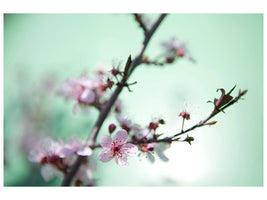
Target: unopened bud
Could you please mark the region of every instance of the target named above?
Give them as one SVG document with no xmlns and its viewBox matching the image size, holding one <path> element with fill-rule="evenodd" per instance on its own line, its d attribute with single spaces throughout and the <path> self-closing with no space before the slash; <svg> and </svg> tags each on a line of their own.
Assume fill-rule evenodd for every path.
<svg viewBox="0 0 267 200">
<path fill-rule="evenodd" d="M 174 59 L 173 57 L 167 57 L 166 59 L 166 63 L 173 63 Z"/>
<path fill-rule="evenodd" d="M 158 123 L 150 122 L 149 127 L 148 125 L 148 129 L 153 130 L 155 131 L 158 127 Z"/>
<path fill-rule="evenodd" d="M 165 121 L 162 119 L 161 118 L 158 122 L 160 123 L 158 124 L 165 124 Z"/>
<path fill-rule="evenodd" d="M 114 124 L 110 124 L 109 127 L 109 133 L 112 134 L 116 128 L 116 125 Z"/>
<path fill-rule="evenodd" d="M 183 49 L 179 49 L 176 51 L 176 55 L 179 57 L 183 57 L 184 55 L 184 50 Z"/>
<path fill-rule="evenodd" d="M 148 63 L 148 58 L 146 57 L 142 57 L 142 61 L 146 63 Z"/>
</svg>

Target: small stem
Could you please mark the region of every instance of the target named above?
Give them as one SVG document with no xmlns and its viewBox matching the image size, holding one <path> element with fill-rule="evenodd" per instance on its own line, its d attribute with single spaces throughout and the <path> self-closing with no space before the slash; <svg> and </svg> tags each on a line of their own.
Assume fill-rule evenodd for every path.
<svg viewBox="0 0 267 200">
<path fill-rule="evenodd" d="M 181 133 L 182 131 L 183 133 L 184 124 L 185 118 L 183 118 L 182 125 Z"/>
</svg>

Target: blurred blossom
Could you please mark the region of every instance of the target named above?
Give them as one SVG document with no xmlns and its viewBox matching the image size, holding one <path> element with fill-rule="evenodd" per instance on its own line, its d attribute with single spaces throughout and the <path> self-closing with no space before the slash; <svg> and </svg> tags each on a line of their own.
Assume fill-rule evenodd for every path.
<svg viewBox="0 0 267 200">
<path fill-rule="evenodd" d="M 171 60 L 173 61 L 175 58 L 184 57 L 192 61 L 194 61 L 194 60 L 190 55 L 187 48 L 187 43 L 179 41 L 178 39 L 173 38 L 166 42 L 163 42 L 162 45 L 164 49 L 165 53 L 164 54 L 165 58 L 170 61 Z"/>
</svg>

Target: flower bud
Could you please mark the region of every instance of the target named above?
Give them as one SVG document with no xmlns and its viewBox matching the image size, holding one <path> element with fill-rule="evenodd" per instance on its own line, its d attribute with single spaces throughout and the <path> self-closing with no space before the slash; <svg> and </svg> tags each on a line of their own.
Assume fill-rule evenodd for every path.
<svg viewBox="0 0 267 200">
<path fill-rule="evenodd" d="M 173 63 L 174 59 L 173 57 L 167 57 L 165 62 L 168 63 Z"/>
<path fill-rule="evenodd" d="M 110 124 L 109 127 L 109 133 L 112 134 L 116 128 L 116 125 L 114 124 Z"/>
</svg>

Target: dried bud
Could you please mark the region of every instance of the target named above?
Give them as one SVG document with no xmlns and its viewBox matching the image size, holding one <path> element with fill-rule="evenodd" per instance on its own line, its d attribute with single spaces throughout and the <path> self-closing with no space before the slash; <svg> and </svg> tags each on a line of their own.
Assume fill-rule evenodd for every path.
<svg viewBox="0 0 267 200">
<path fill-rule="evenodd" d="M 165 121 L 162 119 L 161 118 L 158 122 L 160 123 L 158 124 L 165 124 Z"/>
<path fill-rule="evenodd" d="M 111 89 L 114 84 L 114 81 L 111 81 L 109 78 L 107 79 L 106 88 L 110 88 Z"/>
<path fill-rule="evenodd" d="M 233 98 L 230 94 L 235 88 L 237 86 L 235 86 L 226 94 L 225 95 L 225 90 L 223 88 L 219 89 L 217 89 L 217 93 L 220 89 L 221 93 L 222 93 L 220 98 L 218 99 L 215 98 L 213 102 L 211 101 L 207 101 L 213 103 L 215 107 L 214 109 L 215 111 L 219 109 L 223 106 L 229 103 Z"/>
<path fill-rule="evenodd" d="M 186 135 L 188 136 L 183 140 L 186 142 L 188 142 L 191 146 L 191 142 L 194 141 L 194 138 L 190 136 Z"/>
<path fill-rule="evenodd" d="M 111 74 L 115 76 L 120 75 L 121 75 L 121 72 L 117 69 L 113 68 L 111 71 Z"/>
<path fill-rule="evenodd" d="M 116 128 L 116 125 L 114 124 L 110 124 L 109 127 L 109 133 L 112 134 Z"/>
</svg>

